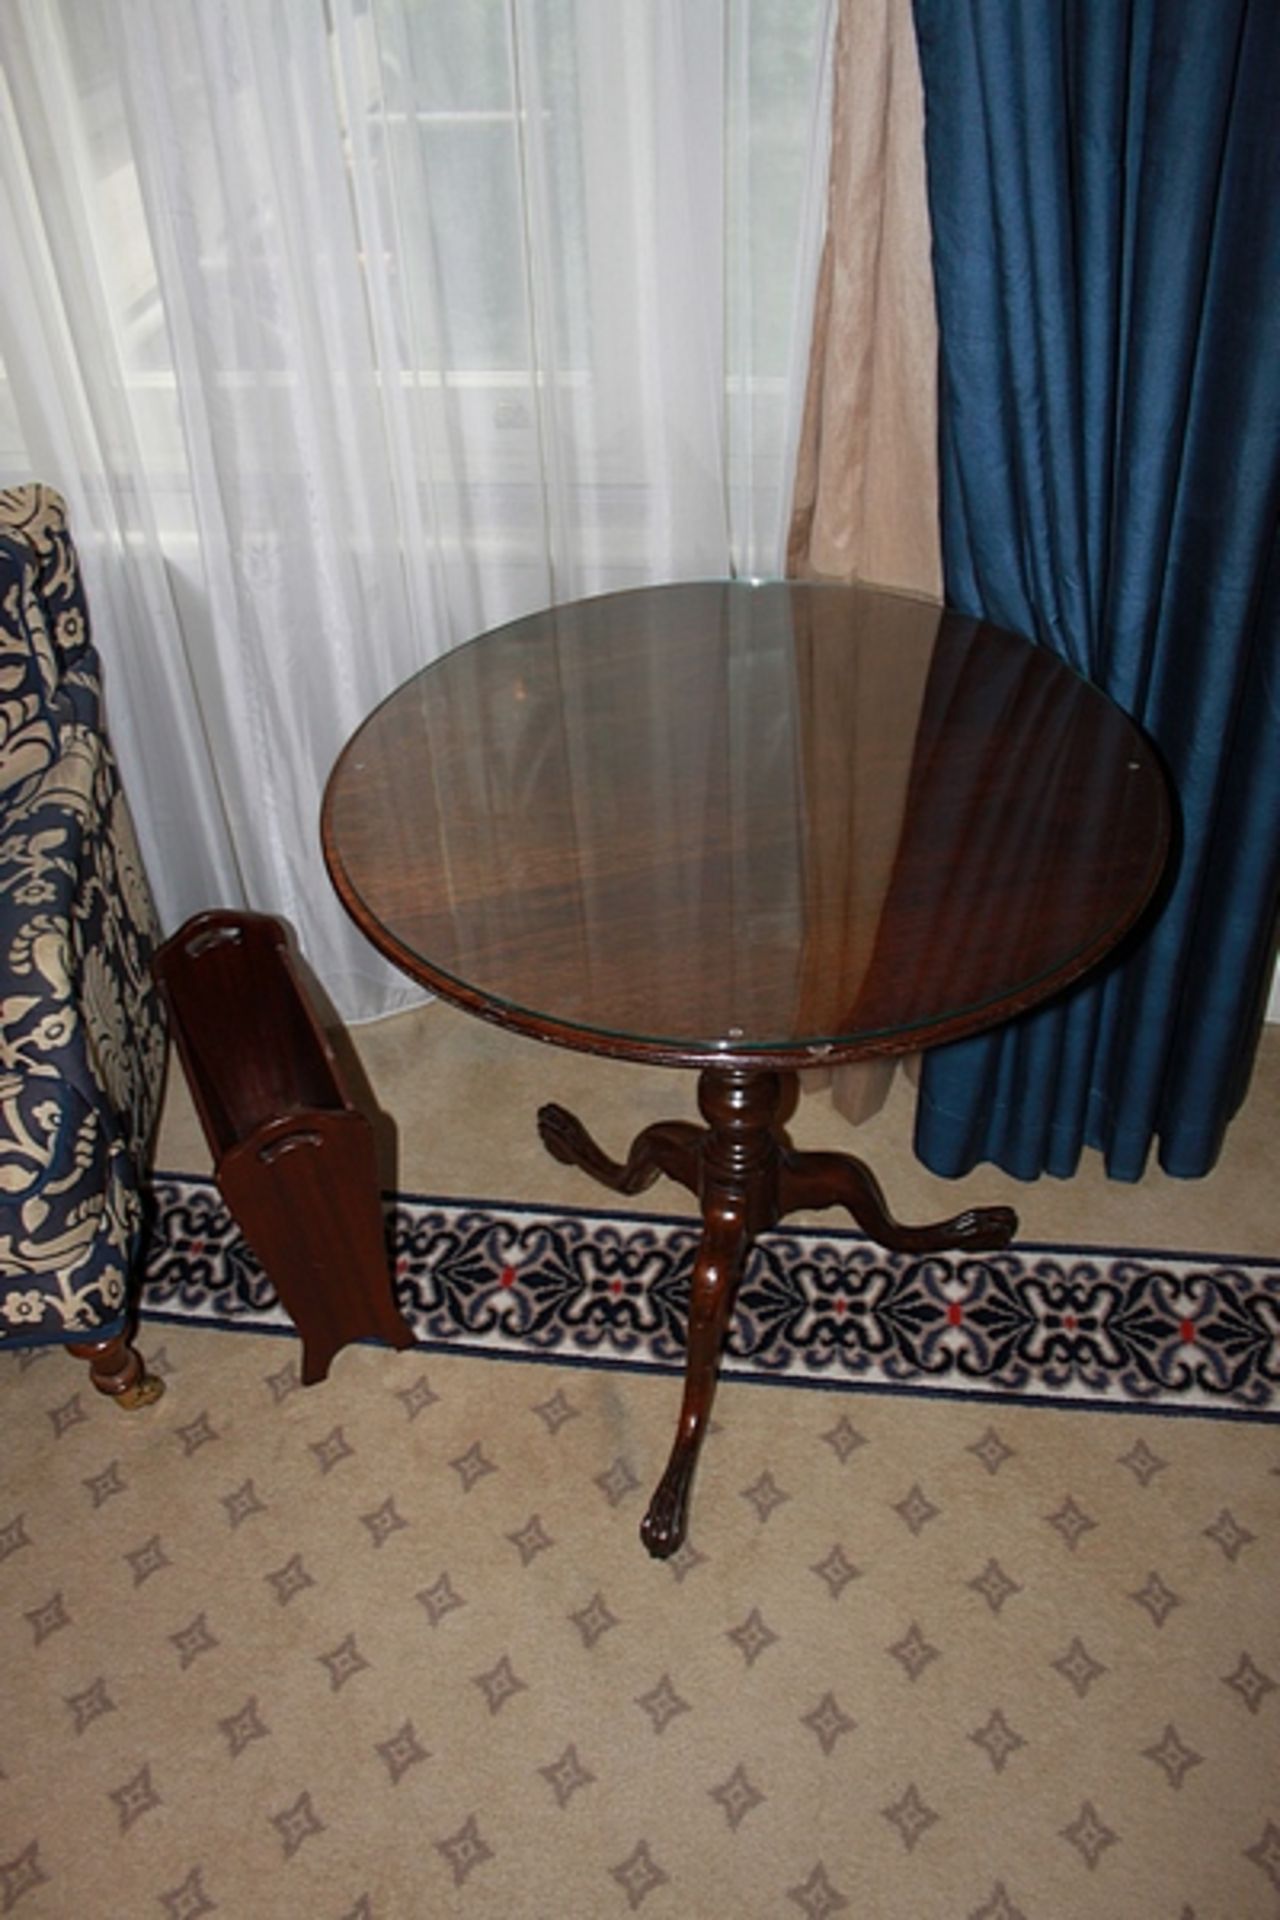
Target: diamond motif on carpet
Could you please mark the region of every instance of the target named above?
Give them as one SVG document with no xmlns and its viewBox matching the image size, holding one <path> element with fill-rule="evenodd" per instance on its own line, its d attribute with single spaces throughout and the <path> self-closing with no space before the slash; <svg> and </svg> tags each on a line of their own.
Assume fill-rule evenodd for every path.
<svg viewBox="0 0 1280 1920">
<path fill-rule="evenodd" d="M 760 1237 L 749 1257 L 723 1362 L 723 1376 L 798 1385 L 934 1392 L 1090 1406 L 1280 1418 L 1280 1260 L 1025 1245 L 993 1254 L 891 1255 L 854 1231 L 783 1228 Z M 388 1235 L 399 1303 L 421 1346 L 510 1359 L 553 1359 L 559 1363 L 681 1371 L 688 1279 L 699 1231 L 689 1220 L 400 1195 L 387 1207 Z M 155 1178 L 156 1214 L 145 1266 L 143 1318 L 270 1332 L 292 1332 L 291 1323 L 210 1180 L 166 1173 Z"/>
</svg>

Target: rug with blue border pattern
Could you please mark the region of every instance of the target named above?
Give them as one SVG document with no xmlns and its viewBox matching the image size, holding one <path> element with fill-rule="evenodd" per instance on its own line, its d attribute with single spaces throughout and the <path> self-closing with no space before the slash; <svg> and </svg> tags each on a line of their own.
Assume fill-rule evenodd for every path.
<svg viewBox="0 0 1280 1920">
<path fill-rule="evenodd" d="M 889 1253 L 852 1229 L 784 1227 L 761 1236 L 749 1256 L 724 1357 L 722 1376 L 788 1385 L 943 1393 L 1102 1408 L 1280 1419 L 1280 1261 L 1209 1253 L 1179 1254 L 1024 1244 L 996 1253 L 917 1256 Z M 493 1358 L 680 1372 L 689 1274 L 699 1232 L 694 1220 L 396 1194 L 386 1202 L 388 1245 L 400 1308 L 422 1347 Z M 165 1172 L 154 1179 L 156 1214 L 145 1263 L 141 1318 L 267 1333 L 292 1333 L 292 1324 L 210 1180 Z"/>
</svg>

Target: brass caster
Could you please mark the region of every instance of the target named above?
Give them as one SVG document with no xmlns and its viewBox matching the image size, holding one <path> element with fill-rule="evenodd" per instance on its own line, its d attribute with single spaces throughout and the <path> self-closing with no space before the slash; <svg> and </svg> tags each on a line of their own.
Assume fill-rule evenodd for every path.
<svg viewBox="0 0 1280 1920">
<path fill-rule="evenodd" d="M 110 1396 L 114 1404 L 126 1412 L 131 1412 L 152 1405 L 162 1397 L 165 1391 L 165 1382 L 157 1375 L 145 1374 L 138 1382 L 118 1393 Z"/>
</svg>

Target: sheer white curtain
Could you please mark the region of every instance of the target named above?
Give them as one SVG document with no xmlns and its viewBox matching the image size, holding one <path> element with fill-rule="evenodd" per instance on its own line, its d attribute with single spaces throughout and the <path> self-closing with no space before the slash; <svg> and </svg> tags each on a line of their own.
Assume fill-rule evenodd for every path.
<svg viewBox="0 0 1280 1920">
<path fill-rule="evenodd" d="M 163 916 L 170 927 L 201 904 L 246 904 L 283 914 L 346 1018 L 366 1018 L 416 997 L 349 927 L 324 874 L 316 829 L 323 778 L 347 733 L 397 681 L 462 637 L 550 601 L 653 579 L 780 572 L 824 198 L 830 0 L 6 0 L 0 11 L 0 248 L 0 481 L 39 475 L 68 494 L 106 665 L 111 724 Z"/>
</svg>

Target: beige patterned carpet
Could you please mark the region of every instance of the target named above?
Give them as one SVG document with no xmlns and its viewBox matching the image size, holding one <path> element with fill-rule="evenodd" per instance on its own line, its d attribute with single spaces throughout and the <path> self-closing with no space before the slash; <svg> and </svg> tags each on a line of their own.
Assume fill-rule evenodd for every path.
<svg viewBox="0 0 1280 1920">
<path fill-rule="evenodd" d="M 50 1920 L 223 1919 L 721 1920 L 846 1914 L 867 1920 L 1269 1920 L 1280 1911 L 1280 1427 L 1260 1419 L 1177 1418 L 726 1383 L 699 1476 L 690 1543 L 671 1564 L 648 1561 L 635 1530 L 669 1442 L 677 1388 L 667 1377 L 364 1347 L 342 1353 L 327 1384 L 301 1390 L 293 1339 L 158 1326 L 141 1339 L 169 1386 L 157 1408 L 128 1417 L 96 1398 L 62 1354 L 0 1363 L 6 1418 L 0 1506 L 0 1912 Z M 539 1091 L 570 1092 L 586 1116 L 615 1097 L 609 1076 L 433 1008 L 361 1037 L 375 1098 L 398 1117 L 404 1187 L 596 1206 L 600 1195 L 522 1146 Z M 1046 1195 L 1015 1193 L 1036 1236 L 1062 1237 L 1054 1208 L 1102 1245 L 1153 1241 L 1275 1254 L 1277 1205 L 1257 1179 L 1272 1157 L 1280 1060 L 1273 1046 L 1221 1171 L 1192 1191 L 1156 1176 L 1118 1196 L 1091 1175 Z M 612 1128 L 648 1120 L 676 1080 L 621 1069 Z M 164 1165 L 208 1168 L 176 1088 L 160 1153 Z M 495 1100 L 480 1136 L 441 1118 L 485 1085 Z M 885 1184 L 917 1205 L 933 1199 L 900 1152 Z M 998 1201 L 1009 1187 L 988 1171 L 973 1184 Z M 827 1125 L 815 1104 L 803 1117 L 806 1144 Z M 878 1138 L 902 1126 L 891 1101 Z"/>
</svg>

